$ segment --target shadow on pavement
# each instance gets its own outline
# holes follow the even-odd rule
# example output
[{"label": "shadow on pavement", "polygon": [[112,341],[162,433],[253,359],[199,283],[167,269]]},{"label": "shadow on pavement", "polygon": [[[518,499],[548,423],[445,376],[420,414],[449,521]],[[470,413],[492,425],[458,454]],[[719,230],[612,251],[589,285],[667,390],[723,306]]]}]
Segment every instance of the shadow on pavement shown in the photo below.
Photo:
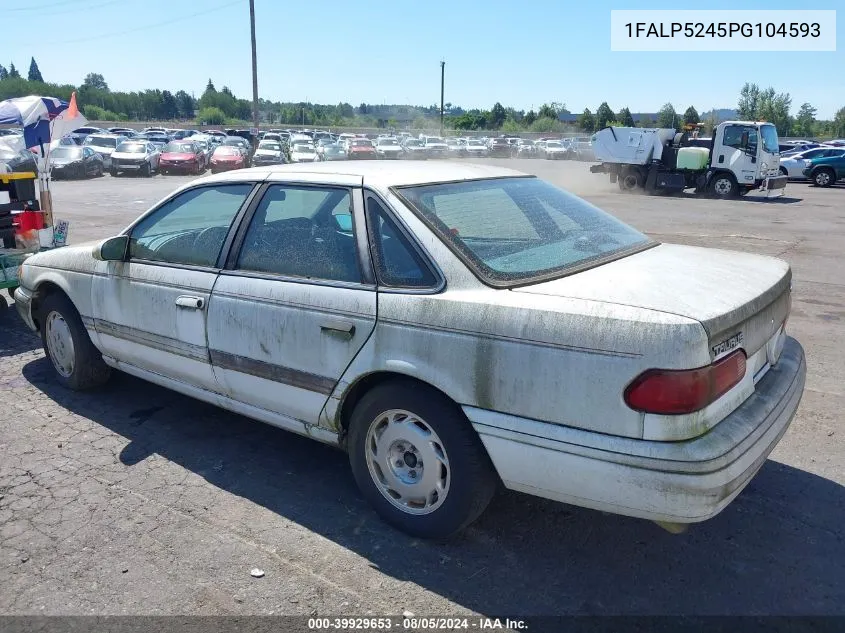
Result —
[{"label": "shadow on pavement", "polygon": [[23,323],[15,307],[14,303],[0,295],[0,359],[36,350],[41,349],[41,339],[30,332]]},{"label": "shadow on pavement", "polygon": [[362,556],[383,573],[434,592],[466,608],[494,616],[578,614],[845,614],[845,539],[845,488],[833,482],[771,460],[746,490],[724,513],[678,537],[668,534],[652,523],[604,514],[508,492],[500,493],[482,518],[457,539],[445,544],[414,540],[384,525],[360,497],[343,452],[230,413],[121,374],[98,393],[71,393],[55,384],[48,362],[43,358],[27,363],[22,373],[30,383],[66,408],[130,440],[118,458],[129,468],[155,453],[199,475],[218,488],[250,500]]}]

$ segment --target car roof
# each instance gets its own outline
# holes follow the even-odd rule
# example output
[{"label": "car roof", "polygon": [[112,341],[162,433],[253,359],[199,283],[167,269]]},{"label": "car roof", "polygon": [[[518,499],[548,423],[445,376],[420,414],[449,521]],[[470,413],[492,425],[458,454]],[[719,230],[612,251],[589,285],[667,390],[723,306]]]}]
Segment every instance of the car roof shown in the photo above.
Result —
[{"label": "car roof", "polygon": [[352,161],[344,164],[330,163],[297,163],[280,165],[267,168],[250,168],[202,178],[204,183],[241,181],[251,181],[257,178],[266,179],[272,177],[274,180],[289,174],[293,180],[299,175],[309,174],[315,180],[329,184],[348,184],[351,179],[360,179],[363,184],[383,189],[396,186],[509,177],[522,177],[528,175],[520,171],[496,166],[447,161],[399,161],[388,164],[381,162],[360,162]]}]

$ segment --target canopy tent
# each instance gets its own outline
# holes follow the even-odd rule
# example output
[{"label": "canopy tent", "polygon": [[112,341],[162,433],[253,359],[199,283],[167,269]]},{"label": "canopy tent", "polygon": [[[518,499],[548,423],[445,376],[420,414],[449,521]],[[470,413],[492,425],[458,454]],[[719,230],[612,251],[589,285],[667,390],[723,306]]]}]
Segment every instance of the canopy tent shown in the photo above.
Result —
[{"label": "canopy tent", "polygon": [[39,177],[41,188],[40,202],[45,214],[48,225],[52,224],[52,207],[49,189],[50,176],[49,163],[51,142],[86,124],[86,120],[79,111],[76,102],[76,94],[74,91],[69,102],[50,97],[30,96],[10,99],[0,102],[0,124],[23,126],[23,142],[25,147],[33,151],[38,157]]},{"label": "canopy tent", "polygon": [[48,97],[30,96],[10,99],[0,102],[0,124],[23,126],[25,144],[28,148],[41,150],[42,146],[49,146],[50,142],[61,137],[86,124],[86,120],[79,111],[76,104],[76,96],[74,92],[69,103],[56,98]]}]

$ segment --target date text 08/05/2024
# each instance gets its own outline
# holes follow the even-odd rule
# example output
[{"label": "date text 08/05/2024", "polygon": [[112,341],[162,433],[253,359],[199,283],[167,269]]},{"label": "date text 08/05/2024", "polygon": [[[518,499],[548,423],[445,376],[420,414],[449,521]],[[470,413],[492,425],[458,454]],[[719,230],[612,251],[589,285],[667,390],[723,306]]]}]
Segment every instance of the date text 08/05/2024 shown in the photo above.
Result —
[{"label": "date text 08/05/2024", "polygon": [[777,23],[721,22],[717,23],[689,22],[685,23],[677,22],[666,23],[658,22],[629,22],[624,25],[629,38],[727,38],[738,37],[742,38],[761,37],[773,38],[777,37],[788,38],[817,38],[821,36],[821,26],[818,22],[809,23],[805,22]]},{"label": "date text 08/05/2024", "polygon": [[346,617],[334,618],[324,617],[308,618],[308,630],[344,631],[369,630],[392,630],[394,627],[399,630],[522,630],[528,629],[526,622],[519,619],[482,617],[441,617],[403,616],[402,618],[390,617]]}]

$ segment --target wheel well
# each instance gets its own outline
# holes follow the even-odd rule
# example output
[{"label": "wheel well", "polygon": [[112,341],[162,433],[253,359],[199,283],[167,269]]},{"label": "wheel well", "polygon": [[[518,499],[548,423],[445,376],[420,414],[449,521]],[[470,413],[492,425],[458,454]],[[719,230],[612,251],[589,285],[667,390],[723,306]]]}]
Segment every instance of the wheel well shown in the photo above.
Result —
[{"label": "wheel well", "polygon": [[55,294],[63,295],[67,298],[67,294],[63,291],[61,287],[53,282],[48,281],[40,284],[36,289],[33,296],[31,311],[33,321],[40,331],[40,309],[41,305],[46,298]]},{"label": "wheel well", "polygon": [[390,382],[403,382],[413,384],[438,393],[451,402],[455,401],[441,390],[424,381],[401,373],[386,371],[379,371],[367,375],[361,378],[349,388],[343,397],[340,407],[340,422],[342,431],[344,435],[348,429],[351,416],[357,404],[365,394],[377,386]]}]

